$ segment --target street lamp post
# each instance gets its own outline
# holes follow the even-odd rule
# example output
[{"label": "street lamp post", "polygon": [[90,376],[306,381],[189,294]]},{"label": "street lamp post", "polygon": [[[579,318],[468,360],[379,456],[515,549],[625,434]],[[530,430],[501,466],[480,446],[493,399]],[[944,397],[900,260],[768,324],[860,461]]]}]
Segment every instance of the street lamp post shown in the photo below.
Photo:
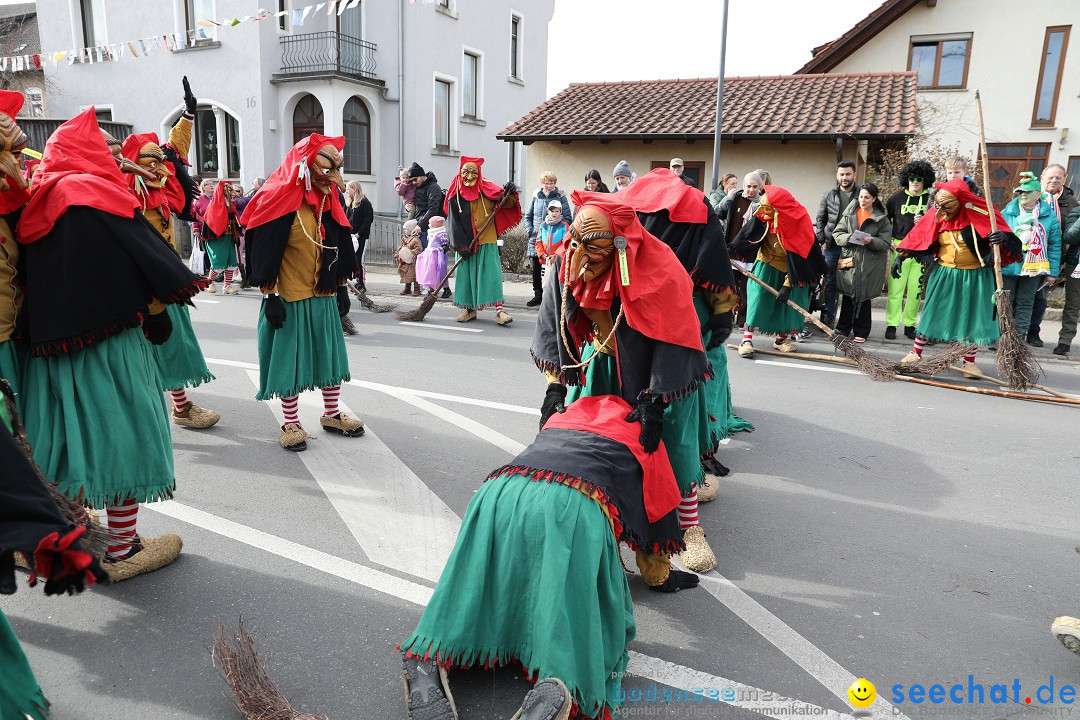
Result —
[{"label": "street lamp post", "polygon": [[719,184],[719,171],[721,136],[721,129],[726,51],[728,12],[728,0],[723,0],[722,22],[719,73],[717,85],[717,96],[714,146],[712,164],[712,179],[711,188],[716,189]]}]

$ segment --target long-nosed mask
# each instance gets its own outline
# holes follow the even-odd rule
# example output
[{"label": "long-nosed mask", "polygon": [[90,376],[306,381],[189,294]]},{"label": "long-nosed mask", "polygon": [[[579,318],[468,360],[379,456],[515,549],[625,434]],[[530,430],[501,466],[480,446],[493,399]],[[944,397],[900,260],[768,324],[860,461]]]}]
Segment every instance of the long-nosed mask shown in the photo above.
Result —
[{"label": "long-nosed mask", "polygon": [[936,194],[935,200],[936,208],[935,219],[938,221],[946,221],[954,219],[959,213],[960,207],[959,199],[953,194],[947,190],[939,189]]},{"label": "long-nosed mask", "polygon": [[342,158],[340,152],[333,145],[324,145],[310,162],[312,184],[322,193],[329,194],[335,186],[344,192],[345,185],[340,172],[342,165]]},{"label": "long-nosed mask", "polygon": [[609,218],[595,207],[586,205],[579,209],[570,230],[569,256],[567,260],[569,271],[568,284],[573,285],[579,280],[588,283],[606,273],[614,262],[614,235]]},{"label": "long-nosed mask", "polygon": [[12,189],[24,189],[28,186],[19,166],[19,156],[26,145],[27,136],[10,116],[5,113],[0,113],[0,192]]},{"label": "long-nosed mask", "polygon": [[158,188],[163,187],[170,173],[168,168],[165,164],[165,156],[160,146],[151,142],[140,147],[137,160],[139,167],[155,178],[147,181],[147,185]]}]

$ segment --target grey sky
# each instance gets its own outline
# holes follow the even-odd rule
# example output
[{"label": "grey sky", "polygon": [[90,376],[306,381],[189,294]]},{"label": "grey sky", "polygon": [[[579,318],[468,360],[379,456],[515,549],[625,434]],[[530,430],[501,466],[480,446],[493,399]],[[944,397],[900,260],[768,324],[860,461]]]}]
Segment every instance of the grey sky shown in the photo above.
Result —
[{"label": "grey sky", "polygon": [[[572,82],[588,82],[672,78],[715,77],[718,73],[722,5],[721,0],[555,0],[555,13],[549,28],[548,96],[555,94]],[[881,5],[882,0],[773,0],[765,2],[730,0],[726,76],[790,74],[811,58],[810,49],[836,38]]]}]

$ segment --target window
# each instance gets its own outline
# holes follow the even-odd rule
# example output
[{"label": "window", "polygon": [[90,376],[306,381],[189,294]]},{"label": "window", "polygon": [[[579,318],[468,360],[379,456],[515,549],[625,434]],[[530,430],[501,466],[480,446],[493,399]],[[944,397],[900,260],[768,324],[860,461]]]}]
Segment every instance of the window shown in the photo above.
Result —
[{"label": "window", "polygon": [[[221,161],[225,161],[224,176],[232,178],[240,177],[240,148],[239,123],[237,119],[220,108],[211,106],[201,106],[196,110],[190,160],[194,168],[193,175],[216,177],[222,175]],[[224,149],[219,143],[224,135]],[[220,155],[223,148],[224,158]]]},{"label": "window", "polygon": [[510,77],[516,79],[521,79],[521,17],[517,15],[512,15],[511,20],[510,65]]},{"label": "window", "polygon": [[218,143],[217,122],[212,108],[197,108],[194,126],[194,146],[196,151],[195,166],[200,176],[217,176],[219,168]]},{"label": "window", "polygon": [[95,113],[96,117],[99,122],[113,122],[113,111],[111,107],[99,107],[95,106]]},{"label": "window", "polygon": [[[700,189],[703,187],[703,180],[705,176],[705,161],[684,161],[683,175],[691,179],[697,184],[694,186]],[[670,158],[669,160],[651,161],[650,169],[665,168],[670,168]]]},{"label": "window", "polygon": [[918,72],[918,86],[922,88],[957,89],[966,87],[972,35],[970,33],[961,35],[933,36],[912,37],[909,53],[908,69]]},{"label": "window", "polygon": [[1054,125],[1067,45],[1071,26],[1047,27],[1039,73],[1031,126],[1052,126]]},{"label": "window", "polygon": [[294,143],[314,133],[324,134],[324,122],[323,111],[320,101],[314,96],[307,93],[297,104],[293,112],[293,139]]},{"label": "window", "polygon": [[475,119],[480,117],[479,106],[480,64],[480,58],[476,55],[466,51],[464,55],[463,80],[462,84],[463,94],[463,117]]},{"label": "window", "polygon": [[224,115],[226,134],[227,152],[226,156],[228,177],[239,177],[240,173],[240,157],[239,124],[238,120],[224,111],[218,110]]},{"label": "window", "polygon": [[361,6],[359,5],[349,8],[337,15],[337,26],[338,32],[342,35],[359,40],[363,39],[362,15]]},{"label": "window", "polygon": [[214,29],[199,25],[199,20],[210,20],[216,17],[214,0],[184,0],[185,9],[186,29],[194,32],[194,44],[199,45],[214,41],[216,37]]},{"label": "window", "polygon": [[1021,171],[1030,170],[1038,177],[1046,165],[1050,147],[1049,143],[1026,144],[995,144],[987,144],[987,154],[989,170],[989,178],[985,181],[989,188],[989,193],[994,205],[1002,208],[1012,197],[1012,192],[1016,185]]},{"label": "window", "polygon": [[1066,185],[1072,189],[1075,194],[1080,195],[1080,156],[1071,156],[1068,161],[1067,166]]},{"label": "window", "polygon": [[450,124],[451,114],[451,89],[452,83],[441,79],[435,79],[434,98],[434,136],[436,149],[450,150],[451,130]]},{"label": "window", "polygon": [[84,43],[86,47],[95,47],[107,43],[104,7],[104,0],[79,0]]},{"label": "window", "polygon": [[43,94],[41,89],[37,87],[30,87],[25,90],[27,102],[27,111],[30,116],[35,117],[40,117],[44,115],[43,100]]},{"label": "window", "polygon": [[282,13],[278,18],[278,28],[282,31],[288,31],[288,9],[288,0],[277,0],[277,12]]},{"label": "window", "polygon": [[365,174],[371,174],[371,163],[370,114],[362,101],[354,97],[345,104],[343,115],[344,134],[345,138],[344,159],[344,171],[348,173]]}]

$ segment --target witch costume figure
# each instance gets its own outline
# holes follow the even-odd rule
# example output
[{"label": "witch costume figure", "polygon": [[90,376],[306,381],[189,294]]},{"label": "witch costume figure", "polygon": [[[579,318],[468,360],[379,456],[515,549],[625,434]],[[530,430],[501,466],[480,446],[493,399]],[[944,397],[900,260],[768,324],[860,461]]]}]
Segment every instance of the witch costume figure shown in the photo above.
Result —
[{"label": "witch costume figure", "polygon": [[[1010,226],[995,208],[998,230],[991,231],[987,200],[973,193],[963,178],[936,184],[935,214],[922,217],[897,248],[899,255],[891,267],[894,278],[899,273],[905,258],[911,257],[925,264],[933,264],[927,282],[925,301],[911,352],[901,360],[901,364],[913,364],[919,360],[928,341],[961,343],[988,346],[997,342],[1000,337],[994,300],[996,287],[992,244],[1000,245],[1002,267],[1023,259],[1020,240],[1006,229]],[[975,363],[976,350],[972,350],[964,359],[961,369],[971,374],[981,374]]]},{"label": "witch costume figure", "polygon": [[339,411],[340,384],[351,379],[340,319],[351,308],[346,282],[357,274],[357,263],[351,237],[351,227],[336,191],[344,188],[340,172],[345,138],[313,134],[296,143],[283,162],[250,201],[241,216],[249,243],[249,258],[252,283],[260,286],[264,295],[258,326],[260,376],[259,399],[281,398],[284,420],[278,441],[285,450],[306,450],[307,433],[300,424],[297,405],[299,392],[320,388],[325,402],[320,424],[325,431],[355,438],[364,434],[364,422]]},{"label": "witch costume figure", "polygon": [[217,183],[214,194],[207,208],[201,230],[201,234],[210,262],[212,273],[221,273],[223,277],[223,295],[236,295],[241,287],[231,281],[238,269],[237,242],[241,234],[236,206],[232,194],[232,184],[224,180]]},{"label": "witch costume figure", "polygon": [[484,159],[462,156],[459,173],[453,180],[447,192],[444,208],[448,222],[448,230],[451,246],[462,260],[455,273],[454,304],[462,309],[456,320],[463,323],[476,319],[478,311],[491,306],[495,307],[497,324],[502,326],[511,323],[513,319],[504,309],[501,262],[497,242],[499,235],[518,224],[522,216],[516,188],[511,181],[502,187],[483,178],[481,170]]},{"label": "witch costume figure", "polygon": [[[191,205],[196,192],[186,169],[186,157],[190,147],[196,101],[184,77],[186,108],[170,131],[168,143],[161,145],[155,132],[129,135],[120,146],[122,156],[146,172],[126,174],[128,185],[138,200],[142,214],[168,242],[179,257],[179,249],[175,235],[173,214],[191,220]],[[193,388],[215,379],[206,364],[202,350],[194,331],[187,305],[174,304],[166,308],[173,330],[168,340],[153,350],[163,390],[169,393],[173,408],[171,416],[173,424],[194,429],[204,429],[214,425],[220,420],[220,413],[197,405],[188,398],[186,388]]]},{"label": "witch costume figure", "polygon": [[0,89],[0,377],[7,378],[13,387],[21,408],[20,384],[27,355],[24,348],[13,339],[19,313],[23,303],[19,266],[20,252],[13,233],[21,210],[29,200],[28,181],[19,170],[18,156],[25,147],[27,137],[14,120],[25,101],[21,93]]},{"label": "witch costume figure", "polygon": [[797,346],[788,338],[803,327],[804,317],[786,304],[788,299],[805,310],[809,305],[809,288],[814,281],[826,272],[827,268],[820,246],[816,243],[813,224],[806,209],[785,189],[768,184],[764,189],[758,208],[733,241],[731,251],[735,259],[754,262],[752,273],[779,293],[776,297],[753,282],[747,283],[747,320],[738,352],[741,357],[752,357],[754,349],[752,341],[754,332],[777,336],[773,348],[786,353],[796,352]]},{"label": "witch costume figure", "polygon": [[[92,107],[60,126],[47,141],[27,205],[15,231],[26,261],[26,333],[32,355],[22,381],[27,432],[38,465],[62,493],[91,507],[106,507],[112,539],[104,566],[113,582],[166,566],[179,555],[182,543],[176,534],[149,538],[136,532],[139,503],[172,498],[175,488],[172,442],[158,371],[151,346],[166,342],[174,329],[166,305],[188,302],[206,283],[189,271],[161,234],[142,214],[139,201],[130,191],[105,142]],[[73,302],[56,287],[80,287],[79,302]],[[109,282],[85,282],[88,277],[109,278]]]},{"label": "witch costume figure", "polygon": [[584,396],[616,394],[635,408],[627,419],[640,423],[644,447],[652,451],[662,436],[685,504],[679,508],[685,543],[682,560],[692,571],[707,572],[717,563],[697,518],[697,487],[702,479],[698,423],[686,419],[695,417],[696,407],[686,411],[678,403],[696,403],[696,394],[711,373],[702,343],[690,278],[672,251],[643,228],[634,210],[614,195],[575,191],[570,199],[578,209],[567,242],[544,291],[531,351],[535,364],[548,375],[549,383],[542,410],[542,418]]},{"label": "witch costume figure", "polygon": [[[619,194],[619,198],[635,209],[644,228],[671,248],[693,283],[693,302],[701,326],[702,342],[714,373],[698,392],[697,419],[701,457],[706,471],[698,492],[699,502],[715,500],[719,489],[718,475],[727,475],[727,469],[713,457],[721,441],[735,432],[752,431],[753,425],[734,414],[724,344],[733,329],[734,313],[739,301],[733,270],[729,258],[722,226],[701,191],[687,185],[678,175],[666,168],[658,168],[643,176]],[[678,422],[690,422],[689,417]]]},{"label": "witch costume figure", "polygon": [[675,510],[681,497],[662,441],[643,447],[639,424],[625,421],[634,408],[619,396],[584,397],[561,411],[551,413],[533,443],[511,462],[491,473],[469,503],[453,550],[415,631],[402,643],[407,711],[410,720],[457,720],[447,670],[520,664],[530,679],[545,678],[528,693],[516,718],[612,718],[624,697],[619,687],[629,661],[628,648],[636,633],[630,589],[619,555],[618,542],[626,542],[636,549],[644,580],[654,591],[673,592],[698,585],[697,576],[670,568],[669,555],[682,545]]}]

